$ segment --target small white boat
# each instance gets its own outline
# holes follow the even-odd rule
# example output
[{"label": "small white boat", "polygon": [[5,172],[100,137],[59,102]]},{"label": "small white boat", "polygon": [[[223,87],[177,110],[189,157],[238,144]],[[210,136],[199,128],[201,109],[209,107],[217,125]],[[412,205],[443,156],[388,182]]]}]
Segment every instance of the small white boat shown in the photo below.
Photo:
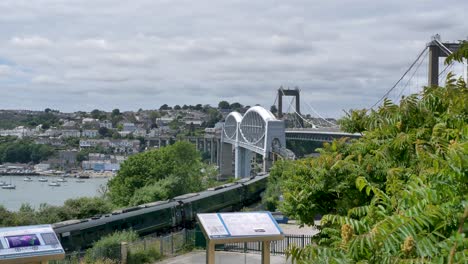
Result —
[{"label": "small white boat", "polygon": [[56,181],[59,182],[67,182],[67,180],[63,178],[60,178]]},{"label": "small white boat", "polygon": [[25,177],[23,180],[27,182],[29,182],[33,181],[31,177]]},{"label": "small white boat", "polygon": [[54,187],[58,187],[61,185],[57,182],[54,181],[50,183],[47,185]]},{"label": "small white boat", "polygon": [[78,183],[83,183],[86,181],[84,180],[80,179],[75,181]]},{"label": "small white boat", "polygon": [[1,187],[3,189],[16,189],[16,186],[12,184],[8,184]]},{"label": "small white boat", "polygon": [[37,181],[42,182],[46,182],[49,180],[47,179],[43,177],[42,177]]}]

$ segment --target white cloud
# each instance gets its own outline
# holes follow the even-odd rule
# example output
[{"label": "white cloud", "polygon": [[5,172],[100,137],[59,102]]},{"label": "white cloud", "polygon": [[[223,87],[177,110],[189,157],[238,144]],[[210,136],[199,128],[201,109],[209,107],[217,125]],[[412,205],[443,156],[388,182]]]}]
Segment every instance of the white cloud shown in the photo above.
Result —
[{"label": "white cloud", "polygon": [[48,39],[43,37],[37,36],[32,36],[30,37],[14,37],[11,39],[11,43],[15,46],[27,48],[41,48],[48,47],[52,45],[52,42]]},{"label": "white cloud", "polygon": [[31,81],[34,84],[40,84],[51,85],[55,85],[64,84],[65,82],[61,79],[57,77],[46,75],[40,75],[33,77]]},{"label": "white cloud", "polygon": [[5,78],[11,75],[12,74],[12,70],[11,67],[10,67],[6,65],[0,65],[0,78]]},{"label": "white cloud", "polygon": [[78,41],[77,45],[79,48],[83,48],[102,49],[110,49],[110,45],[108,41],[104,39],[86,39]]}]

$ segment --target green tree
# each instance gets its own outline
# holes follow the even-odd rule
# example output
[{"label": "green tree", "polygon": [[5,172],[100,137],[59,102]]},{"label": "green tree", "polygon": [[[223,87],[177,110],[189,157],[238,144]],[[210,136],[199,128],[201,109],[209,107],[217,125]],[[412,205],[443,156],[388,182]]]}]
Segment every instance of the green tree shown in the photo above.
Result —
[{"label": "green tree", "polygon": [[230,109],[230,105],[229,102],[225,101],[220,101],[218,104],[218,109]]},{"label": "green tree", "polygon": [[120,110],[118,109],[113,109],[111,113],[111,114],[113,117],[116,116],[120,116],[121,114]]},{"label": "green tree", "polygon": [[101,111],[99,109],[95,109],[91,111],[91,117],[95,119],[100,119],[101,115]]},{"label": "green tree", "polygon": [[[137,190],[146,186],[155,184],[159,181],[168,178],[172,178],[174,183],[169,186],[168,194],[170,198],[184,193],[198,191],[202,188],[201,181],[203,164],[199,154],[196,150],[194,145],[187,142],[179,141],[172,145],[162,148],[141,153],[131,156],[122,164],[117,176],[111,179],[108,184],[109,188],[109,196],[112,202],[119,206],[125,206],[130,204],[132,198]],[[133,200],[141,200],[139,197]]]},{"label": "green tree", "polygon": [[233,102],[230,106],[230,109],[237,110],[241,109],[242,107],[243,109],[243,105],[237,102],[234,103]]},{"label": "green tree", "polygon": [[277,107],[275,106],[277,105],[272,105],[270,108],[270,112],[274,114],[276,114],[278,111]]},{"label": "green tree", "polygon": [[50,128],[50,124],[46,123],[43,123],[41,126],[42,129],[45,130],[49,129]]},{"label": "green tree", "polygon": [[163,104],[159,109],[160,110],[171,110],[171,106],[170,108],[167,104]]},{"label": "green tree", "polygon": [[100,127],[98,130],[98,132],[101,136],[105,138],[106,137],[112,137],[112,130],[109,129],[105,127]]},{"label": "green tree", "polygon": [[92,216],[96,215],[105,214],[111,212],[112,208],[111,204],[104,199],[99,197],[82,197],[75,199],[70,199],[66,200],[64,204],[64,208],[67,212],[69,217],[72,219],[81,219]]},{"label": "green tree", "polygon": [[193,109],[196,110],[201,111],[203,108],[202,104],[198,104],[194,106]]}]

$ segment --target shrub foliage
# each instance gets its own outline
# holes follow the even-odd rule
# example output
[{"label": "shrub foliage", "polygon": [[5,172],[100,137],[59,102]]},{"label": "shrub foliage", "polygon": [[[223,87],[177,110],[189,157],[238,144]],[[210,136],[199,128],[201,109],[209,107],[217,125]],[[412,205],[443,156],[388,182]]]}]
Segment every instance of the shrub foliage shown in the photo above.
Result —
[{"label": "shrub foliage", "polygon": [[[404,98],[397,104],[387,100],[376,110],[363,110],[351,111],[341,122],[342,128],[348,131],[362,133],[362,138],[351,141],[340,140],[326,145],[320,150],[320,157],[279,163],[273,168],[271,175],[274,182],[268,188],[270,194],[264,199],[271,205],[279,205],[284,212],[307,224],[313,224],[316,214],[325,214],[321,221],[321,232],[315,245],[304,248],[292,248],[288,254],[299,263],[451,263],[460,263],[468,259],[467,221],[468,211],[468,89],[464,81],[449,74],[445,87],[427,87],[419,94],[414,94]],[[271,193],[283,193],[284,201],[280,204]]]}]

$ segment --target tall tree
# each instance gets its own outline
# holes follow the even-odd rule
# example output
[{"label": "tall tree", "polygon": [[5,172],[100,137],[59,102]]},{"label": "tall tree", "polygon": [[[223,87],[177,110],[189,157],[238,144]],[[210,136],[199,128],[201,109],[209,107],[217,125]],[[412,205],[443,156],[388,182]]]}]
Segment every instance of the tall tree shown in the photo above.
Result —
[{"label": "tall tree", "polygon": [[[139,189],[155,184],[161,184],[164,179],[165,183],[171,182],[171,184],[163,184],[169,188],[163,191],[170,197],[193,191],[199,191],[201,187],[201,180],[202,174],[201,170],[203,166],[200,155],[196,150],[194,145],[187,142],[179,141],[172,145],[158,149],[137,154],[130,157],[123,163],[116,177],[112,178],[108,183],[109,189],[109,196],[114,204],[121,206],[125,206],[130,204],[132,198]],[[135,198],[136,201],[141,201],[141,198]]]}]

